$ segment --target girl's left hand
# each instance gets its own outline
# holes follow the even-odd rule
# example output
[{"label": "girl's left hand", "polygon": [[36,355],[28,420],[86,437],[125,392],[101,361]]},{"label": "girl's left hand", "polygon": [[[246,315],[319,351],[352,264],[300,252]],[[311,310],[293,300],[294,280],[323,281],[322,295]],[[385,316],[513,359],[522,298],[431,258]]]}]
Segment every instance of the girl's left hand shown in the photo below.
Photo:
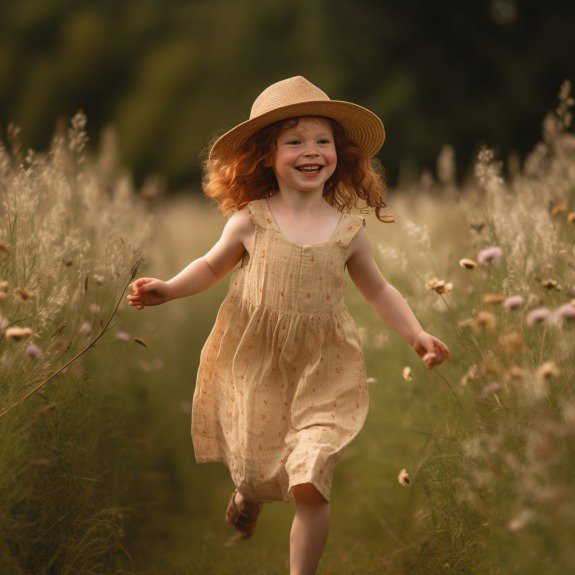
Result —
[{"label": "girl's left hand", "polygon": [[444,359],[451,360],[451,356],[447,345],[437,338],[424,331],[420,331],[412,342],[412,346],[418,354],[422,357],[429,354],[425,361],[427,367],[430,369],[443,362]]}]

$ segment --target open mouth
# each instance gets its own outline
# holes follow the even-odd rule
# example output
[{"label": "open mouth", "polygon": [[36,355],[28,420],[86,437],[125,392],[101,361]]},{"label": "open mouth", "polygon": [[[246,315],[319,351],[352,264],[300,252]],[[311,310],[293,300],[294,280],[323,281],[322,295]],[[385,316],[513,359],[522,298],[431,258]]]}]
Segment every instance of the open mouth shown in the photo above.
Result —
[{"label": "open mouth", "polygon": [[322,168],[322,166],[318,165],[307,165],[303,166],[299,166],[295,168],[302,173],[311,174],[317,174]]}]

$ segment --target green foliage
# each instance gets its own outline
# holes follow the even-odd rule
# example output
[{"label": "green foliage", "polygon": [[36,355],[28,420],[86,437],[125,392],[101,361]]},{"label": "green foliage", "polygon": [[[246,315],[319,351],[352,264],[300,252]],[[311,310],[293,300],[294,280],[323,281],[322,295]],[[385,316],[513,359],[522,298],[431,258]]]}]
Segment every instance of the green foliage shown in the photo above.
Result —
[{"label": "green foliage", "polygon": [[456,147],[461,174],[469,166],[479,144],[497,142],[503,156],[514,149],[526,154],[538,137],[534,122],[552,103],[554,87],[573,72],[570,56],[575,48],[571,26],[574,4],[560,1],[551,11],[544,4],[483,0],[469,5],[450,2],[434,3],[312,0],[304,6],[294,0],[276,2],[217,0],[175,1],[145,0],[118,3],[110,0],[28,0],[0,5],[0,123],[21,125],[24,143],[37,149],[47,146],[55,121],[84,109],[90,119],[89,134],[96,141],[108,122],[118,128],[120,152],[139,180],[151,172],[165,173],[173,187],[198,181],[201,155],[212,137],[246,118],[254,98],[267,84],[301,73],[336,99],[347,99],[369,107],[382,117],[389,136],[380,156],[395,184],[403,161],[413,160],[431,169],[440,147],[447,142]]}]

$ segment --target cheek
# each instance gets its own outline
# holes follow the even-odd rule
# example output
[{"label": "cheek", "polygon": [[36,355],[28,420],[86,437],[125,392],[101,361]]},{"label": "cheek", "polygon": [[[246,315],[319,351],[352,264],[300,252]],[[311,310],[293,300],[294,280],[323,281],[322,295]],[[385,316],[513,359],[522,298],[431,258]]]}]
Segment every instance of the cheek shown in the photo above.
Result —
[{"label": "cheek", "polygon": [[337,155],[334,149],[333,153],[331,153],[329,158],[332,163],[334,168],[336,167],[337,163]]}]

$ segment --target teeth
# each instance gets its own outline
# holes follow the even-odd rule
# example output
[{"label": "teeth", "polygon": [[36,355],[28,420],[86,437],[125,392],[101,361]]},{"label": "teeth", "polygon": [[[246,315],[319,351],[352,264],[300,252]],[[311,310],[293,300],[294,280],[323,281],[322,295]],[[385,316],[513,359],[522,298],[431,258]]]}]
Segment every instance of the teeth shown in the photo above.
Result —
[{"label": "teeth", "polygon": [[308,172],[314,172],[319,171],[320,167],[321,166],[316,166],[314,167],[298,167],[297,169],[301,171]]}]

